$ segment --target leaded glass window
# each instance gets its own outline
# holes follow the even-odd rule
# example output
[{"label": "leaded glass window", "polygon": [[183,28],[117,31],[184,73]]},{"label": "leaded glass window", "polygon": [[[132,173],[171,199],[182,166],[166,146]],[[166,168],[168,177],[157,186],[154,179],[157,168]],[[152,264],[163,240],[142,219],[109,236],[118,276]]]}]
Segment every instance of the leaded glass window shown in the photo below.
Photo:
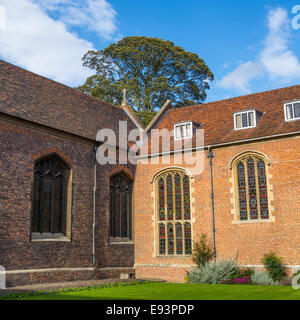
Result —
[{"label": "leaded glass window", "polygon": [[32,233],[49,234],[61,234],[66,235],[66,233],[67,187],[69,176],[69,170],[62,160],[55,156],[51,156],[36,162],[34,173],[33,202],[32,229]]},{"label": "leaded glass window", "polygon": [[[159,221],[158,226],[159,246],[158,251],[160,255],[190,255],[192,250],[191,227],[190,221],[191,217],[190,198],[190,178],[183,172],[174,170],[161,175],[156,179],[157,197],[157,220]],[[186,222],[189,227],[185,227]]]},{"label": "leaded glass window", "polygon": [[132,220],[131,213],[132,191],[132,181],[124,175],[120,174],[112,177],[111,176],[110,183],[110,236],[113,238],[119,238],[132,239]]},{"label": "leaded glass window", "polygon": [[239,217],[241,221],[245,221],[249,220],[252,221],[264,219],[269,219],[268,198],[267,185],[266,168],[265,161],[260,156],[252,155],[247,155],[237,161],[236,168],[236,175],[238,194]]}]

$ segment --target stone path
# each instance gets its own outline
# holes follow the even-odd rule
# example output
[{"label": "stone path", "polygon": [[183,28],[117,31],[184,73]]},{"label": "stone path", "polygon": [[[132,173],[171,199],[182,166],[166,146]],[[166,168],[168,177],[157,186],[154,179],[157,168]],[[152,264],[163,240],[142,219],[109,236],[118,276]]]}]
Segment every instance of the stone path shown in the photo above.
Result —
[{"label": "stone path", "polygon": [[112,279],[106,279],[102,280],[90,280],[82,281],[62,282],[46,284],[38,284],[15,287],[12,287],[5,290],[0,290],[0,295],[5,295],[11,293],[39,291],[47,291],[55,289],[72,288],[83,287],[99,285],[110,283],[129,282],[139,281],[137,280],[132,279],[128,280]]}]

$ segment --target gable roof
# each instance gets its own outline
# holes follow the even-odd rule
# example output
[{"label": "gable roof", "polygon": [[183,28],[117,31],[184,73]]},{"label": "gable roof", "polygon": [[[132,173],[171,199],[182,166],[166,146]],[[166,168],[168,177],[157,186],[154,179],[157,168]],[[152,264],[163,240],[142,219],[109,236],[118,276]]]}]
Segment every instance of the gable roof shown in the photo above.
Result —
[{"label": "gable roof", "polygon": [[[157,125],[155,129],[166,129],[170,132],[174,130],[174,125],[181,122],[190,121],[200,124],[200,128],[205,129],[204,146],[214,146],[219,144],[232,143],[247,140],[284,134],[300,132],[300,120],[287,122],[285,121],[284,108],[284,103],[295,100],[300,100],[300,85],[295,86],[252,94],[224,100],[193,106],[176,109],[170,109]],[[234,113],[250,109],[254,109],[262,114],[255,128],[240,130],[235,130],[234,125]],[[171,150],[174,150],[174,141],[172,137],[171,146]],[[195,136],[192,143],[194,148],[196,145]],[[151,146],[151,141],[148,141],[148,145]]]},{"label": "gable roof", "polygon": [[118,134],[119,120],[128,121],[128,130],[135,129],[136,125],[124,111],[122,108],[102,101],[96,98],[87,95],[64,85],[0,60],[0,112],[12,116],[50,127],[56,129],[90,139],[95,140],[98,130],[105,128],[113,129]]}]

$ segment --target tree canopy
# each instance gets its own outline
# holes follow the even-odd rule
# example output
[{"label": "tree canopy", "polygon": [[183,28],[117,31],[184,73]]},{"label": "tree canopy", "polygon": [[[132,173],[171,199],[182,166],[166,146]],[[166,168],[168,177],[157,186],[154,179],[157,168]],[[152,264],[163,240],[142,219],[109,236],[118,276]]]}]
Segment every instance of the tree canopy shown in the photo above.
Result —
[{"label": "tree canopy", "polygon": [[167,100],[171,100],[175,107],[180,107],[186,105],[198,104],[202,102],[206,99],[206,92],[209,88],[209,82],[213,80],[214,76],[204,61],[197,54],[189,52],[171,42],[156,38],[142,37],[127,37],[114,44],[112,44],[103,50],[97,51],[88,51],[82,59],[83,65],[95,71],[95,75],[89,77],[83,85],[77,88],[79,90],[108,102],[119,105],[123,102],[123,88],[127,89],[127,100],[141,118],[146,125],[153,116],[163,105]]}]

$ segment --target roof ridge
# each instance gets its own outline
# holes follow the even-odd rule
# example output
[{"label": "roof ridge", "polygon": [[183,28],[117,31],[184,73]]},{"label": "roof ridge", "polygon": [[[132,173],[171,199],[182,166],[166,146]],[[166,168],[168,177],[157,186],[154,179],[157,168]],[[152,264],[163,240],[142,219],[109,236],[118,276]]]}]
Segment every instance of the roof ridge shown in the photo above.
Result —
[{"label": "roof ridge", "polygon": [[214,101],[201,103],[196,105],[186,106],[178,108],[175,108],[173,109],[174,111],[183,109],[188,108],[192,108],[199,107],[216,103],[233,100],[245,97],[260,95],[270,93],[276,91],[284,90],[297,87],[300,87],[300,83],[299,85],[293,85],[291,86],[274,89],[257,92],[249,94],[243,95],[238,96],[224,99],[216,100]]}]

